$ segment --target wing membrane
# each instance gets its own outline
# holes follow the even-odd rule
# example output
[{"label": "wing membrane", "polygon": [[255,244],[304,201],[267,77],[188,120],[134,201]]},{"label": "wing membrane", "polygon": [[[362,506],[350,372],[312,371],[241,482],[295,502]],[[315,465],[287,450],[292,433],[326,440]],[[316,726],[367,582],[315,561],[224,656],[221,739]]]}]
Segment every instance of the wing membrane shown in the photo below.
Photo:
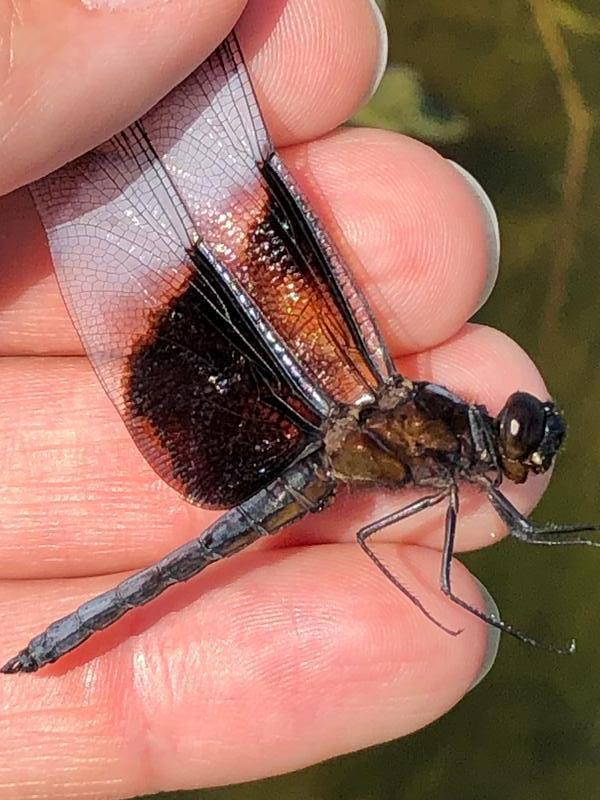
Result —
[{"label": "wing membrane", "polygon": [[[141,160],[140,151],[120,136],[33,186],[34,195],[48,229],[53,258],[67,303],[100,379],[122,415],[138,447],[161,477],[193,502],[222,507],[235,504],[268,482],[306,447],[307,437],[301,423],[311,416],[276,373],[276,366],[231,296],[209,281],[210,267],[202,268],[202,258],[190,243],[195,232],[177,195],[169,190],[168,181],[152,159]],[[199,263],[193,263],[184,246],[187,241]]]},{"label": "wing membrane", "polygon": [[[183,198],[204,242],[257,302],[315,384],[319,385],[333,400],[347,404],[371,400],[374,389],[391,373],[391,362],[366,303],[345,269],[336,247],[316,219],[295,182],[277,156],[266,130],[235,35],[231,35],[212,56],[144,118],[144,125],[151,140]],[[312,234],[314,250],[299,251],[286,233],[297,230],[289,207],[293,206],[307,220],[302,239]],[[275,197],[270,176],[278,176],[279,194]]]},{"label": "wing membrane", "polygon": [[203,65],[139,121],[98,148],[32,185],[33,196],[46,230],[61,289],[91,361],[142,452],[159,474],[191,501],[214,506],[231,506],[259,489],[309,447],[318,447],[320,421],[339,403],[367,402],[388,372],[387,355],[366,306],[343,267],[335,249],[273,151],[235,37],[233,33]]}]

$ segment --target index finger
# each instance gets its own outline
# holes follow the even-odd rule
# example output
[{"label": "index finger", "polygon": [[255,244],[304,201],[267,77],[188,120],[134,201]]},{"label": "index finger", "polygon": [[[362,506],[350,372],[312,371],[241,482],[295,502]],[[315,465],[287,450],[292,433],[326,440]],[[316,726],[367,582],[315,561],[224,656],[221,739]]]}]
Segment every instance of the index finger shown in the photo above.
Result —
[{"label": "index finger", "polygon": [[[185,0],[109,3],[105,0],[55,0],[49,3],[19,4],[19,15],[10,3],[0,23],[11,32],[11,56],[0,104],[0,165],[0,195],[37,178],[89,150],[138,118],[205,59],[234,25],[246,5],[245,0],[203,0],[202,4]],[[374,4],[366,0],[332,0],[322,4],[301,0],[267,4],[251,1],[238,29],[261,95],[271,98],[268,110],[271,130],[278,144],[286,144],[319,135],[343,121],[370,91],[380,71],[385,39]],[[296,35],[278,36],[277,30],[291,28]],[[352,72],[352,80],[340,81],[334,77]]]}]

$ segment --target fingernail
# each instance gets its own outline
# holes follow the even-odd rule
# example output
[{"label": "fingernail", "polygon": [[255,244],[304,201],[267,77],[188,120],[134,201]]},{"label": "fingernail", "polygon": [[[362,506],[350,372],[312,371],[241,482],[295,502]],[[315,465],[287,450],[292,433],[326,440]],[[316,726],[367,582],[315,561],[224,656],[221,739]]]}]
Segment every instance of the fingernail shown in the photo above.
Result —
[{"label": "fingernail", "polygon": [[368,102],[377,90],[386,70],[388,59],[388,35],[387,28],[383,14],[376,0],[369,0],[371,5],[376,26],[378,30],[379,38],[379,59],[377,69],[367,96],[364,102]]},{"label": "fingernail", "polygon": [[[490,671],[496,659],[498,651],[501,633],[498,629],[486,624],[487,640],[487,644],[484,656],[479,672],[467,691],[470,691],[480,684]],[[480,590],[486,613],[498,619],[500,618],[498,607],[486,588],[475,578]]]},{"label": "fingernail", "polygon": [[488,262],[487,277],[477,309],[483,306],[489,297],[497,280],[500,256],[500,236],[498,220],[494,207],[489,197],[480,184],[465,168],[448,158],[449,163],[457,170],[466,181],[483,208],[485,221],[488,247]]}]

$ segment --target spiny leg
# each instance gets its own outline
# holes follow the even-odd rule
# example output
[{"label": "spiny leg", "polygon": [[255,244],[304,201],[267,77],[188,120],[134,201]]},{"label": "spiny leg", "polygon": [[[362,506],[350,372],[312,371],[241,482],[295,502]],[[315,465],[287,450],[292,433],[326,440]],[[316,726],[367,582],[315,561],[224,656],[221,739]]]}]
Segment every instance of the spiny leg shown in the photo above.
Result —
[{"label": "spiny leg", "polygon": [[396,588],[400,591],[432,622],[447,633],[454,636],[459,634],[462,630],[454,630],[445,626],[440,622],[429,612],[416,595],[403,585],[378,557],[367,543],[367,539],[375,533],[393,524],[434,506],[438,504],[448,496],[448,490],[445,489],[437,494],[424,497],[395,512],[380,519],[361,529],[357,534],[357,539],[362,548],[377,567]]},{"label": "spiny leg", "polygon": [[453,485],[450,491],[450,500],[447,511],[445,523],[445,534],[442,558],[440,580],[440,587],[443,593],[449,597],[455,604],[477,617],[489,625],[516,638],[524,643],[560,654],[572,654],[575,650],[575,643],[573,639],[566,647],[560,647],[537,640],[507,623],[495,615],[484,612],[473,606],[455,594],[452,589],[451,580],[451,570],[454,551],[456,528],[459,506],[457,486]]},{"label": "spiny leg", "polygon": [[598,526],[588,525],[561,525],[551,524],[539,526],[520,513],[498,489],[491,485],[487,485],[486,489],[490,502],[500,517],[508,527],[511,535],[518,540],[533,544],[550,545],[581,545],[595,547],[600,547],[600,542],[585,538],[570,536],[571,534],[585,532],[596,532],[600,530]]}]

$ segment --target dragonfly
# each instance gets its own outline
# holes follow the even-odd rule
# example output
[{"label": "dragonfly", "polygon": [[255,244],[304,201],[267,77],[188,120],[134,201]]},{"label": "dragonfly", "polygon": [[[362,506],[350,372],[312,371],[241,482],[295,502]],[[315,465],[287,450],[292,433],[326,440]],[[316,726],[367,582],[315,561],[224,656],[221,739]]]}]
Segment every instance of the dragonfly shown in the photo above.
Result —
[{"label": "dragonfly", "polygon": [[[422,490],[417,499],[358,531],[357,542],[382,573],[433,623],[451,635],[459,634],[434,617],[415,594],[398,580],[372,549],[371,536],[384,528],[439,504],[446,505],[440,588],[454,603],[492,626],[531,644],[541,643],[501,619],[465,602],[452,588],[452,565],[461,485],[470,484],[483,492],[512,535],[531,544],[598,544],[576,534],[597,529],[588,525],[538,525],[522,515],[501,491],[502,480],[519,483],[550,468],[565,436],[565,421],[555,404],[522,392],[512,393],[497,416],[440,386],[398,374],[376,322],[341,253],[273,146],[234,30],[209,58],[142,118],[94,150],[31,185],[31,193],[46,232],[53,263],[68,310],[102,386],[117,408],[135,444],[158,475],[190,503],[225,510],[219,519],[193,539],[48,626],[0,669],[4,673],[32,672],[55,661],[132,610],[213,564],[331,504],[340,485],[398,491],[410,486]],[[564,647],[540,644],[559,652],[573,651],[574,643]]]}]

